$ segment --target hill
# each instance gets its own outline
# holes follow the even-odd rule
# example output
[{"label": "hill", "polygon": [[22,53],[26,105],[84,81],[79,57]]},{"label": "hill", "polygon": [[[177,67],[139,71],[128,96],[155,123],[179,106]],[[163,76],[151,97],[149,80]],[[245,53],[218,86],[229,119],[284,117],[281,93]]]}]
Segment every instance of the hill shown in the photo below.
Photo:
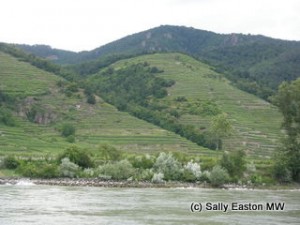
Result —
[{"label": "hill", "polygon": [[[223,149],[228,150],[242,149],[246,150],[248,154],[255,156],[270,156],[275,147],[280,136],[280,125],[282,118],[276,107],[265,101],[242,91],[233,86],[223,75],[218,73],[213,70],[206,64],[200,62],[186,55],[175,53],[166,53],[162,54],[151,54],[122,60],[110,65],[109,69],[103,69],[98,73],[88,78],[87,86],[91,87],[106,100],[115,105],[122,110],[128,111],[132,114],[179,134],[197,143],[195,136],[201,138],[201,134],[209,131],[212,121],[214,117],[223,113],[227,114],[234,131],[232,136],[223,139]],[[130,92],[135,92],[142,96],[150,83],[143,84],[135,78],[131,82],[131,87],[127,87],[127,83],[134,72],[139,70],[139,67],[132,67],[132,65],[139,65],[146,67],[150,65],[150,72],[147,77],[151,76],[151,71],[156,70],[155,76],[163,79],[168,82],[173,81],[172,85],[167,87],[167,95],[162,95],[155,98],[155,94],[142,97],[144,101],[130,96]],[[111,85],[109,91],[101,86]],[[124,76],[120,85],[118,77]],[[143,87],[141,92],[138,87]],[[115,86],[117,91],[113,90]],[[203,144],[200,140],[198,143]],[[147,74],[144,70],[143,74]]]},{"label": "hill", "polygon": [[[212,154],[210,151],[195,144],[173,133],[131,116],[125,112],[121,112],[111,105],[103,101],[100,97],[96,96],[96,104],[88,104],[86,96],[81,88],[80,90],[76,84],[67,81],[53,74],[42,70],[0,51],[0,77],[1,81],[0,88],[0,155],[14,154],[23,156],[56,155],[73,144],[75,138],[75,144],[92,152],[97,158],[97,150],[99,145],[107,143],[127,152],[146,152],[150,153],[164,151],[177,151],[201,154]],[[67,124],[76,128],[75,137],[69,139],[62,136],[62,128]]]},{"label": "hill", "polygon": [[56,55],[57,62],[82,63],[93,60],[93,63],[82,64],[80,67],[76,66],[76,71],[83,75],[93,73],[103,66],[103,58],[115,55],[123,55],[123,57],[158,52],[181,52],[198,58],[216,67],[218,72],[225,73],[229,79],[233,82],[241,89],[267,99],[276,89],[279,84],[285,80],[293,80],[299,77],[300,65],[300,41],[287,41],[269,38],[261,35],[223,34],[219,34],[207,31],[192,28],[166,25],[158,27],[122,38],[118,40],[90,51],[81,52],[76,54],[62,54],[63,51],[46,48],[42,46],[18,46],[27,51],[43,57]]}]

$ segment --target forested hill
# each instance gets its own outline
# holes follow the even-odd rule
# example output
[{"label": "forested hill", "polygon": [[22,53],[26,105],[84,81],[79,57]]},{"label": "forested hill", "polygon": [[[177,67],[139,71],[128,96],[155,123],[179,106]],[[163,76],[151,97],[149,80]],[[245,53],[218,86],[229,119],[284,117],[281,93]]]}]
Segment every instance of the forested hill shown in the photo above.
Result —
[{"label": "forested hill", "polygon": [[72,53],[43,47],[45,46],[18,46],[25,50],[42,57],[50,57],[59,63],[64,63],[77,64],[93,60],[93,63],[84,64],[76,68],[83,76],[95,72],[103,63],[100,58],[106,58],[103,56],[120,55],[140,55],[145,53],[162,52],[181,52],[193,56],[214,66],[219,72],[226,73],[228,78],[236,84],[239,88],[255,94],[266,99],[270,95],[275,91],[280,83],[285,80],[293,80],[300,76],[300,41],[289,41],[274,39],[259,35],[226,34],[219,34],[207,31],[185,27],[165,25],[125,37],[90,51],[86,51],[78,53]]}]

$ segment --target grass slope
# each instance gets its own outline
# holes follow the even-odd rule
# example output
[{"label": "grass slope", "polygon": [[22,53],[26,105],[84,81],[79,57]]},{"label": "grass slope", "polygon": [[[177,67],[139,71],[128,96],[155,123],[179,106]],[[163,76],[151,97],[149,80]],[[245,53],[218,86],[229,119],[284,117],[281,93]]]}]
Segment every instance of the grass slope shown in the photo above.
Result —
[{"label": "grass slope", "polygon": [[[135,118],[124,112],[120,112],[114,107],[104,102],[98,96],[96,105],[91,105],[86,103],[86,98],[81,91],[68,98],[57,85],[57,81],[62,80],[62,78],[34,67],[27,63],[21,62],[7,54],[0,52],[0,90],[12,96],[17,97],[17,101],[14,106],[13,113],[17,125],[13,127],[6,126],[0,123],[0,155],[15,154],[22,156],[36,156],[48,154],[53,155],[57,154],[72,144],[67,142],[65,138],[61,137],[59,129],[65,122],[73,124],[76,128],[76,140],[75,144],[80,147],[88,149],[97,155],[97,150],[99,145],[105,143],[111,144],[122,150],[129,152],[144,152],[177,151],[190,152],[204,154],[211,154],[211,151],[200,147],[179,136],[143,121]],[[25,109],[31,107],[33,104],[37,104],[54,118],[50,123],[40,124],[29,122],[25,114]],[[8,107],[4,105],[2,107]]]},{"label": "grass slope", "polygon": [[234,127],[234,134],[225,140],[224,149],[228,150],[239,149],[244,149],[248,154],[262,157],[266,156],[270,156],[275,147],[280,136],[280,125],[282,118],[275,106],[250,94],[244,92],[231,85],[230,82],[221,75],[211,70],[209,66],[198,61],[188,56],[175,53],[171,54],[159,54],[147,55],[119,61],[112,66],[116,69],[127,66],[130,64],[147,61],[151,66],[155,66],[165,71],[158,76],[177,81],[175,85],[168,89],[169,95],[162,100],[160,100],[162,104],[166,104],[171,108],[179,108],[183,113],[179,119],[184,124],[192,124],[202,129],[208,129],[212,116],[193,115],[187,112],[188,110],[182,109],[175,99],[182,96],[186,97],[189,103],[193,104],[198,101],[210,100],[216,103],[222,111],[227,113]]}]

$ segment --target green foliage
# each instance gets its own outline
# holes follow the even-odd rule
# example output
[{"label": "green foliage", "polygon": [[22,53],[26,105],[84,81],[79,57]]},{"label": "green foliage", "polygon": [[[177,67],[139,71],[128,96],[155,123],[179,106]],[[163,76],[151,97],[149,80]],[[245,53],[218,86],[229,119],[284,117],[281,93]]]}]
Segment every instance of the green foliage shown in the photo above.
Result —
[{"label": "green foliage", "polygon": [[4,103],[9,104],[13,104],[15,102],[15,98],[14,98],[5,92],[1,90],[0,91],[0,106]]},{"label": "green foliage", "polygon": [[89,95],[87,95],[87,102],[88,104],[92,104],[92,105],[96,104],[96,100],[95,95],[91,94]]},{"label": "green foliage", "polygon": [[147,169],[151,169],[153,167],[155,160],[156,159],[148,154],[145,155],[139,156],[135,156],[130,159],[131,164],[132,162],[133,167],[138,168]]},{"label": "green foliage", "polygon": [[68,148],[58,157],[58,161],[61,162],[62,159],[67,158],[72,162],[83,168],[90,168],[94,166],[93,162],[89,154],[85,151],[81,149],[80,149],[75,145]]},{"label": "green foliage", "polygon": [[136,171],[134,175],[133,179],[139,181],[151,181],[151,179],[152,179],[154,175],[152,169],[136,169]]},{"label": "green foliage", "polygon": [[124,180],[129,178],[133,176],[135,171],[132,165],[129,161],[125,159],[118,162],[112,163],[108,163],[98,167],[98,171],[99,175],[102,175],[110,177],[113,179],[118,180]]},{"label": "green foliage", "polygon": [[232,126],[230,122],[226,113],[223,113],[213,117],[210,129],[211,134],[212,134],[216,137],[217,141],[217,150],[220,149],[221,146],[219,144],[219,139],[230,136],[232,134],[233,130]]},{"label": "green foliage", "polygon": [[67,142],[71,143],[75,143],[76,140],[74,135],[70,135],[66,137]]},{"label": "green foliage", "polygon": [[161,98],[167,95],[165,88],[174,84],[161,78],[155,76],[155,74],[149,72],[149,68],[140,63],[140,64],[131,65],[125,68],[120,69],[112,71],[109,69],[101,73],[94,76],[88,81],[87,86],[94,87],[94,90],[98,92],[105,100],[115,105],[119,110],[124,110],[128,107],[128,103],[132,103],[142,105],[146,105],[149,97]]},{"label": "green foliage", "polygon": [[184,107],[189,109],[189,113],[190,113],[193,115],[212,116],[215,116],[221,113],[222,112],[218,105],[214,102],[210,100],[208,100],[202,101],[198,100],[192,103],[188,103],[187,105],[184,105]]},{"label": "green foliage", "polygon": [[11,127],[16,125],[16,122],[14,118],[13,117],[11,112],[5,108],[1,108],[1,105],[0,107],[0,123],[1,123],[7,126],[11,126]]},{"label": "green foliage", "polygon": [[46,179],[55,178],[59,176],[57,164],[50,164],[46,162],[38,161],[23,161],[19,167],[18,166],[17,172],[23,176],[33,178],[44,178]]},{"label": "green foliage", "polygon": [[66,123],[62,125],[61,131],[61,135],[65,137],[68,137],[72,135],[74,136],[75,134],[76,129],[72,124]]},{"label": "green foliage", "polygon": [[187,102],[188,101],[186,97],[184,96],[179,96],[175,98],[175,101],[180,102]]},{"label": "green foliage", "polygon": [[[299,53],[300,47],[299,42],[286,41],[273,39],[262,36],[258,36],[235,34],[222,35],[202,30],[184,27],[174,26],[161,26],[156,28],[129,36],[88,52],[74,53],[50,48],[49,46],[27,46],[21,45],[20,47],[39,56],[44,57],[51,55],[58,55],[57,61],[67,63],[78,63],[71,71],[84,76],[98,72],[102,68],[108,66],[121,59],[128,58],[138,55],[157,52],[181,52],[198,58],[216,67],[219,72],[225,73],[228,78],[240,88],[249,92],[257,95],[266,99],[270,96],[281,82],[285,80],[293,80],[299,77],[300,63],[300,57]],[[151,33],[151,37],[147,41],[147,45],[140,45],[145,38],[146,33]],[[171,38],[166,38],[166,34],[168,34]]]},{"label": "green foliage", "polygon": [[50,61],[34,56],[36,55],[26,53],[12,45],[1,43],[0,44],[0,50],[17,58],[23,61],[27,62],[36,67],[40,69],[60,75],[64,75],[61,72],[61,67],[50,62]]},{"label": "green foliage", "polygon": [[4,158],[3,163],[3,167],[7,169],[15,169],[20,165],[20,161],[13,156],[8,156]]},{"label": "green foliage", "polygon": [[164,179],[167,180],[179,180],[181,175],[181,171],[182,167],[180,163],[175,159],[171,153],[165,154],[167,153],[161,152],[163,153],[160,153],[155,162],[153,166],[154,171],[157,173],[161,173],[164,175]]},{"label": "green foliage", "polygon": [[262,178],[259,174],[256,173],[252,175],[251,176],[250,180],[252,184],[257,185],[263,184],[262,183],[263,179]]},{"label": "green foliage", "polygon": [[104,144],[100,146],[98,152],[100,160],[101,158],[104,162],[113,161],[117,161],[121,159],[121,152],[114,147],[110,145],[106,144]]},{"label": "green foliage", "polygon": [[284,120],[282,125],[286,132],[287,136],[283,141],[282,146],[279,150],[279,153],[275,156],[275,161],[283,161],[280,163],[275,165],[274,172],[275,170],[275,176],[281,180],[284,175],[291,172],[293,180],[300,182],[300,78],[290,83],[285,82],[281,84],[277,95],[273,99],[274,102],[279,108],[284,117]]},{"label": "green foliage", "polygon": [[42,178],[51,179],[49,178],[54,178],[58,177],[58,169],[56,164],[45,164],[41,169],[40,167],[40,171],[38,176]]},{"label": "green foliage", "polygon": [[221,167],[225,168],[230,176],[233,178],[241,178],[246,169],[246,163],[245,156],[246,156],[244,151],[240,150],[239,151],[228,153],[229,152],[224,152],[220,162]]},{"label": "green foliage", "polygon": [[64,177],[68,177],[73,178],[76,176],[79,171],[79,166],[76,164],[70,161],[70,159],[66,157],[61,160],[61,163],[59,167],[59,172],[60,176]]},{"label": "green foliage", "polygon": [[212,169],[212,170],[209,177],[209,180],[212,185],[216,187],[219,187],[226,183],[229,179],[229,176],[227,171],[218,165]]}]

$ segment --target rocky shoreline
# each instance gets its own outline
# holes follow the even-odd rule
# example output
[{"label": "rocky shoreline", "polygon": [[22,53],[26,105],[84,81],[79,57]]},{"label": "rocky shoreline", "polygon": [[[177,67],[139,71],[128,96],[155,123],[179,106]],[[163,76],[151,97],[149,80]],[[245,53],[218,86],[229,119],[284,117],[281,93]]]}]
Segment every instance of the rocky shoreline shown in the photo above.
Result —
[{"label": "rocky shoreline", "polygon": [[[120,188],[213,188],[210,184],[204,183],[193,183],[170,181],[168,182],[156,183],[144,181],[123,181],[105,180],[98,178],[59,178],[49,179],[27,178],[16,178],[0,177],[0,185],[38,185],[61,186],[72,186],[95,187]],[[232,184],[227,184],[219,188],[223,189],[250,190],[256,189],[267,190],[300,190],[300,184],[285,185],[261,186],[255,186]]]},{"label": "rocky shoreline", "polygon": [[65,186],[79,186],[102,187],[106,187],[127,188],[125,187],[132,188],[166,188],[177,187],[190,188],[188,187],[208,188],[209,186],[208,184],[200,183],[193,183],[171,182],[155,183],[143,181],[121,181],[103,180],[95,178],[64,178],[48,179],[14,178],[0,178],[0,185],[42,185]]}]

